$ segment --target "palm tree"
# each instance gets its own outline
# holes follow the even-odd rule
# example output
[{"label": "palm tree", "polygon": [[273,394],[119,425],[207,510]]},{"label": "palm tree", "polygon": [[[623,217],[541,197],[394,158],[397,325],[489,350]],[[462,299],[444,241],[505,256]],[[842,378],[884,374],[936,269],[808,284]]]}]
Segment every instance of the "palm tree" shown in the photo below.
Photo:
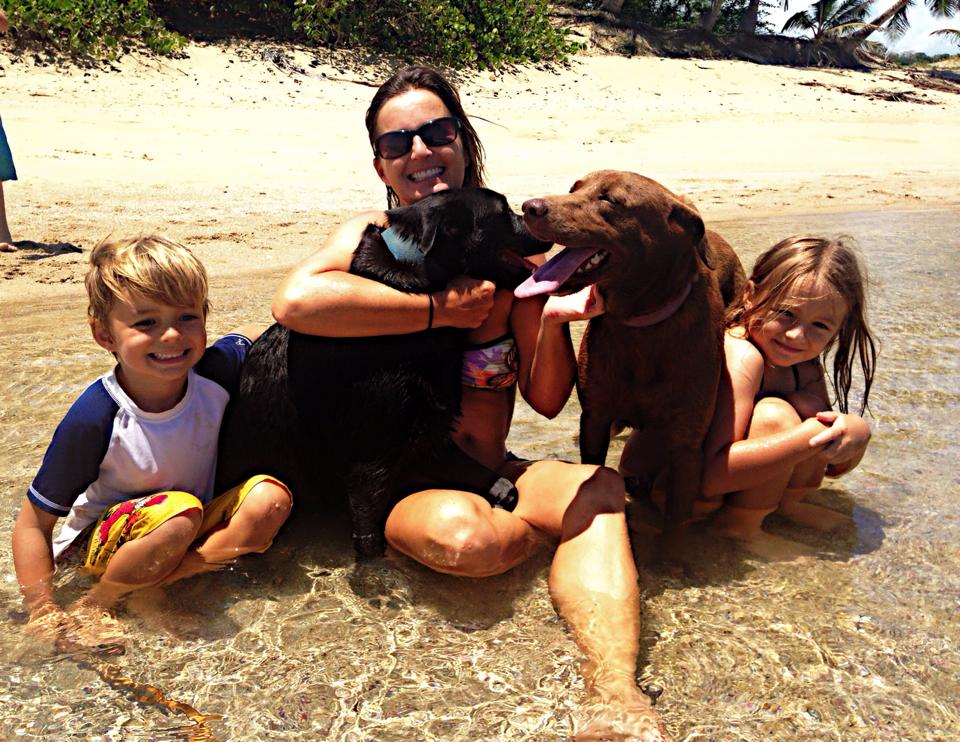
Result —
[{"label": "palm tree", "polygon": [[[875,31],[884,30],[889,36],[896,37],[903,34],[909,26],[907,15],[908,9],[914,5],[915,0],[896,0],[895,2],[867,23],[862,27],[848,34],[848,38],[854,41],[862,41]],[[935,17],[950,17],[960,11],[960,0],[925,0],[925,4]]]},{"label": "palm tree", "polygon": [[820,0],[803,11],[797,12],[786,21],[783,27],[784,32],[794,30],[812,32],[813,41],[820,41],[825,38],[843,36],[851,29],[861,27],[870,1],[858,0]]}]

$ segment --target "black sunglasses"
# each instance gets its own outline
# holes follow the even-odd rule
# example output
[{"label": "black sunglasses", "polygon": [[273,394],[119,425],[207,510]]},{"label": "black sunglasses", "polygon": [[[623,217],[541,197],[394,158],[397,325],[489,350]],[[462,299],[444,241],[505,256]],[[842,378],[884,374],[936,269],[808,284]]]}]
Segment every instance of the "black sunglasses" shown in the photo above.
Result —
[{"label": "black sunglasses", "polygon": [[393,159],[403,156],[412,150],[414,136],[418,137],[429,147],[448,145],[456,140],[460,129],[460,122],[455,117],[443,117],[428,121],[416,129],[411,130],[403,129],[385,132],[375,139],[373,145],[375,155],[383,159]]}]

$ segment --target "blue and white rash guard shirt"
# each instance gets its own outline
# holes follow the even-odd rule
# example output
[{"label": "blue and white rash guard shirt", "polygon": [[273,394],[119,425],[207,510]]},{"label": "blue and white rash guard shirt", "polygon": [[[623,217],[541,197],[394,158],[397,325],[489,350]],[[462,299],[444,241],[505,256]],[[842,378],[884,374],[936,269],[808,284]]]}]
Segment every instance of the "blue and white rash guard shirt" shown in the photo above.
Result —
[{"label": "blue and white rash guard shirt", "polygon": [[118,384],[115,369],[90,385],[71,407],[55,431],[38,472],[27,492],[28,499],[39,509],[66,519],[53,543],[54,556],[59,555],[85,527],[97,520],[106,508],[123,501],[163,491],[186,491],[206,503],[213,497],[219,431],[225,408],[239,380],[240,370],[251,340],[232,333],[214,343],[189,373],[184,397],[174,408],[157,414],[140,410]]}]

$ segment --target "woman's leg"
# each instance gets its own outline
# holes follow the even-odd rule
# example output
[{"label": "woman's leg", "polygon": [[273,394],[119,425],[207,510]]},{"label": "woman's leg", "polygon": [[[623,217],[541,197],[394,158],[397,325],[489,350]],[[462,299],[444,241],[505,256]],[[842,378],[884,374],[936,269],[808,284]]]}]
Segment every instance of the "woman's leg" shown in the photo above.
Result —
[{"label": "woman's leg", "polygon": [[386,532],[388,542],[399,551],[439,571],[469,576],[484,576],[503,572],[527,558],[544,535],[559,540],[549,577],[549,590],[558,612],[567,622],[587,660],[584,675],[591,694],[593,717],[585,722],[583,732],[644,734],[650,739],[658,739],[660,722],[647,699],[636,686],[635,677],[639,637],[639,596],[636,570],[630,548],[624,513],[625,494],[622,479],[611,469],[552,461],[508,464],[504,473],[515,479],[520,498],[514,513],[493,509],[481,498],[468,494],[433,491],[419,493],[401,501],[389,515]]}]

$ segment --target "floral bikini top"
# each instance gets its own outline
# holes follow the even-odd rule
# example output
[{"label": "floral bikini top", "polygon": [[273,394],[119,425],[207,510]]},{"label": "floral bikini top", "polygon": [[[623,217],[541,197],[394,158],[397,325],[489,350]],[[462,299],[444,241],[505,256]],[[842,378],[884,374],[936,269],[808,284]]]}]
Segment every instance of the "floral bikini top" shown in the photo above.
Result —
[{"label": "floral bikini top", "polygon": [[515,340],[512,335],[505,335],[499,338],[477,345],[467,346],[463,354],[461,381],[463,385],[475,388],[497,390],[506,389],[515,385],[518,379],[518,358]]}]

